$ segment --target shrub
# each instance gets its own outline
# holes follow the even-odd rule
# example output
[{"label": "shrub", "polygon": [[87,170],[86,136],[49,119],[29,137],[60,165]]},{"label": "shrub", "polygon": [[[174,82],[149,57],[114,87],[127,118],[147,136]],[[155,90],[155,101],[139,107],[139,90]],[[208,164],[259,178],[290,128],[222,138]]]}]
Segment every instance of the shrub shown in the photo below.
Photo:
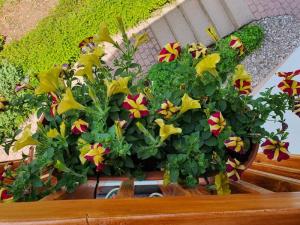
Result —
[{"label": "shrub", "polygon": [[29,93],[23,92],[16,93],[15,90],[16,85],[23,81],[25,77],[24,73],[21,67],[13,65],[5,60],[0,61],[0,96],[6,98],[10,102],[5,111],[0,113],[0,143],[5,145],[5,140],[12,138],[20,125],[32,110],[33,106],[32,102],[29,100],[27,100]]}]

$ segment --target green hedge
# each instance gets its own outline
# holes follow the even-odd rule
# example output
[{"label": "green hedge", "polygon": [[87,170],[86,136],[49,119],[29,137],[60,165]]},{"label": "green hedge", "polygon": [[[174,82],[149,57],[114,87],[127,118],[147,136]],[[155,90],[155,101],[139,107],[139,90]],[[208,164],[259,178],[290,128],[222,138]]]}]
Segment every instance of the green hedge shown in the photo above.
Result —
[{"label": "green hedge", "polygon": [[116,33],[117,29],[115,17],[119,15],[123,18],[125,24],[130,28],[139,22],[149,17],[153,11],[170,1],[171,0],[108,0],[60,0],[59,4],[53,12],[48,17],[41,21],[35,29],[29,33],[19,41],[13,43],[7,46],[0,54],[11,62],[22,66],[24,70],[31,73],[46,70],[56,64],[62,64],[72,57],[76,57],[79,53],[78,44],[81,40],[88,36],[94,35],[98,30],[100,23],[105,21],[108,25],[112,33]]}]

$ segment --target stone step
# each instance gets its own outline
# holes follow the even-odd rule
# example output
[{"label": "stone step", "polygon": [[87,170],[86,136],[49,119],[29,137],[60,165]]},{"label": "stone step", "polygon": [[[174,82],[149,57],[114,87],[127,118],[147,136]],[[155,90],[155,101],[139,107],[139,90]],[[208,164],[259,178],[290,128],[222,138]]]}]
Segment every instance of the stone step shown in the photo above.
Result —
[{"label": "stone step", "polygon": [[176,8],[175,8],[168,13],[167,13],[165,17],[169,25],[172,32],[175,36],[176,40],[180,42],[182,46],[184,46],[189,43],[195,42],[196,40],[195,36],[192,30],[190,25],[186,20],[184,16],[177,6]]},{"label": "stone step", "polygon": [[210,19],[206,13],[202,8],[199,3],[198,0],[187,0],[189,1],[184,1],[180,6],[181,10],[191,26],[191,28],[198,42],[200,42],[206,45],[208,45],[212,44],[212,40],[211,39],[205,31],[207,27],[209,27],[212,23]]},{"label": "stone step", "polygon": [[151,24],[151,29],[153,32],[160,46],[162,47],[167,43],[176,41],[176,40],[165,18],[163,17],[160,18]]},{"label": "stone step", "polygon": [[232,18],[232,21],[237,28],[242,26],[252,21],[254,17],[245,1],[243,0],[224,0],[224,5],[228,15]]},{"label": "stone step", "polygon": [[[199,0],[203,7],[204,8],[211,19],[213,23],[212,25],[214,25],[220,37],[223,37],[231,33],[235,30],[235,28],[229,17],[226,12],[220,0]],[[235,1],[239,1],[241,0],[237,0]]]}]

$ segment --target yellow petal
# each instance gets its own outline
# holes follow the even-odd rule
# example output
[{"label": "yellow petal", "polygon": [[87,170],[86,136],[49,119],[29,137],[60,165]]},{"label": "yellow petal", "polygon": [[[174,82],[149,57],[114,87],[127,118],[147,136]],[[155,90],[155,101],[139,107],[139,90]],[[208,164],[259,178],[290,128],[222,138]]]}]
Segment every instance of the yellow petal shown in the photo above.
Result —
[{"label": "yellow petal", "polygon": [[206,28],[206,31],[209,36],[212,40],[216,42],[220,39],[218,34],[214,26],[210,26]]},{"label": "yellow petal", "polygon": [[65,137],[66,126],[64,122],[65,121],[63,121],[60,126],[60,132],[62,137]]},{"label": "yellow petal", "polygon": [[149,41],[149,37],[147,33],[143,33],[141,34],[134,34],[133,36],[135,40],[134,47],[136,48]]},{"label": "yellow petal", "polygon": [[107,27],[107,24],[106,23],[102,23],[100,26],[100,28],[99,33],[94,36],[94,39],[96,43],[107,42],[113,44],[115,44],[114,40],[111,38],[110,33]]},{"label": "yellow petal", "polygon": [[40,94],[52,92],[56,92],[59,88],[61,86],[61,82],[59,77],[62,70],[60,67],[55,67],[50,70],[51,71],[40,73],[38,76],[39,82],[39,86],[35,89],[35,93],[38,95]]},{"label": "yellow petal", "polygon": [[47,133],[47,137],[52,138],[54,138],[58,136],[59,134],[59,133],[55,127],[54,129],[50,129]]},{"label": "yellow petal", "polygon": [[238,80],[242,80],[250,82],[252,80],[252,76],[246,71],[244,65],[240,64],[236,66],[234,75],[233,76],[233,83],[237,82],[235,81]]},{"label": "yellow petal", "polygon": [[198,75],[200,76],[205,72],[207,71],[211,73],[215,76],[218,75],[215,73],[217,73],[216,69],[216,65],[220,60],[220,54],[218,53],[214,53],[209,55],[208,55],[201,60],[196,66],[196,70]]},{"label": "yellow petal", "polygon": [[231,193],[230,187],[229,184],[229,180],[226,174],[222,173],[219,173],[219,174],[215,176],[215,184],[218,196],[219,195],[226,195]]},{"label": "yellow petal", "polygon": [[17,151],[21,149],[26,146],[31,145],[37,145],[39,142],[35,139],[32,136],[31,129],[30,125],[28,126],[26,126],[23,132],[21,137],[16,141],[14,147],[13,146],[13,151]]},{"label": "yellow petal", "polygon": [[113,95],[120,93],[129,94],[130,92],[128,88],[128,83],[131,78],[132,77],[120,77],[115,80],[109,81],[107,79],[105,80],[104,81],[107,88],[107,96],[110,97]]},{"label": "yellow petal", "polygon": [[84,110],[85,108],[85,107],[76,101],[73,96],[72,92],[70,88],[67,88],[66,93],[65,93],[63,98],[59,104],[57,110],[58,114],[62,114],[70,110],[75,109],[80,110]]},{"label": "yellow petal", "polygon": [[202,108],[201,107],[201,103],[200,105],[199,100],[195,100],[190,97],[189,96],[188,94],[184,94],[184,96],[182,98],[182,105],[181,105],[179,114],[182,114],[189,110],[194,109]]},{"label": "yellow petal", "polygon": [[169,136],[174,134],[178,134],[182,133],[182,129],[180,128],[175,128],[173,124],[169,125],[166,125],[162,119],[156,119],[155,122],[160,126],[160,130],[159,134],[161,138],[161,142],[162,141],[166,140]]}]

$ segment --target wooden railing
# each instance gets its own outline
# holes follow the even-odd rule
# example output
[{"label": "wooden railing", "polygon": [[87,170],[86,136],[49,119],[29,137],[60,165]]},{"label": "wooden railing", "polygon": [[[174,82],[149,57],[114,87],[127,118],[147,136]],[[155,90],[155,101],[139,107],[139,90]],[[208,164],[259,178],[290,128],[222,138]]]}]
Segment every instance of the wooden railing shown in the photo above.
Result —
[{"label": "wooden railing", "polygon": [[93,190],[94,180],[79,189],[72,195],[67,194],[63,191],[51,195],[39,202],[4,204],[0,205],[0,224],[100,224],[149,224],[153,225],[160,224],[211,224],[216,225],[229,224],[242,224],[249,225],[262,224],[279,225],[300,224],[300,178],[300,156],[293,156],[289,160],[278,163],[267,159],[259,153],[251,168],[246,171],[239,182],[231,182],[232,195],[224,196],[213,195],[201,185],[196,189],[186,189],[178,185],[160,186],[163,198],[142,198],[134,197],[134,186],[132,180],[124,180],[115,199],[103,200],[98,199],[70,200],[62,200],[62,199],[83,198],[92,198],[91,190]]}]

